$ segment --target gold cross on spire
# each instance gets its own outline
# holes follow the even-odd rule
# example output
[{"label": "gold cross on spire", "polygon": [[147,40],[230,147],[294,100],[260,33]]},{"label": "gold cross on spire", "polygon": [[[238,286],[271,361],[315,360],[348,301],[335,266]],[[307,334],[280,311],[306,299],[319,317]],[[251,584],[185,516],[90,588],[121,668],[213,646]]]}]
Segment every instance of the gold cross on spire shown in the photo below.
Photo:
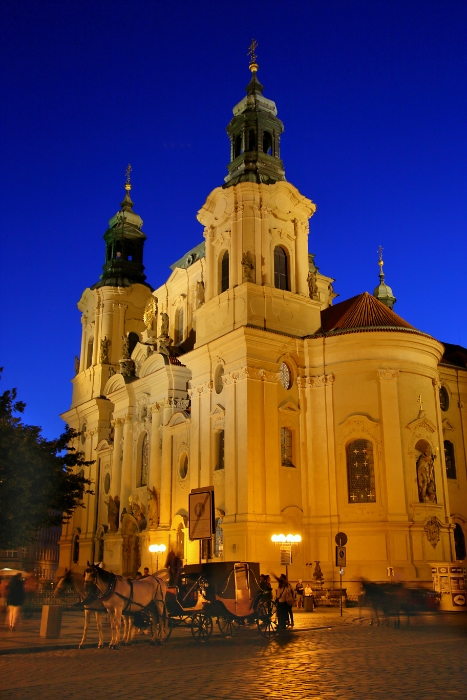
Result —
[{"label": "gold cross on spire", "polygon": [[132,190],[131,189],[130,176],[132,169],[130,164],[129,163],[126,169],[126,180],[125,189],[128,191]]},{"label": "gold cross on spire", "polygon": [[249,57],[250,55],[250,62],[249,67],[251,72],[253,73],[257,71],[258,69],[258,65],[256,61],[257,60],[256,53],[256,49],[258,45],[258,44],[253,37],[248,52]]}]

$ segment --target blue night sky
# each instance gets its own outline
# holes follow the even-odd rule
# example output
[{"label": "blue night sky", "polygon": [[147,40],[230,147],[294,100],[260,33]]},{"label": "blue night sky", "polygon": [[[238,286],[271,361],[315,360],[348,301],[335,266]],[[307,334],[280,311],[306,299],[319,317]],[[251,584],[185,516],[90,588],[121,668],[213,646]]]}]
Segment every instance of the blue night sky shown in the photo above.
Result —
[{"label": "blue night sky", "polygon": [[1,27],[2,249],[1,364],[5,367],[1,389],[17,387],[21,399],[27,402],[26,421],[42,426],[46,437],[57,436],[64,426],[58,414],[70,406],[74,358],[80,347],[80,313],[75,306],[83,290],[98,280],[104,257],[103,233],[124,196],[125,167],[131,162],[134,209],[143,219],[146,236],[145,261],[148,280],[155,288],[169,276],[169,265],[202,240],[202,228],[195,218],[210,191],[223,183],[230,151],[225,129],[249,79],[247,50],[253,35],[258,42],[259,77],[286,127],[280,147],[288,180],[318,205],[310,226],[310,248],[322,273],[334,277],[339,301],[377,286],[377,247],[384,246],[386,280],[398,298],[395,311],[413,325],[443,341],[467,345],[466,315],[461,311],[464,288],[467,164],[467,41],[467,3],[460,0],[310,0],[306,2],[233,2],[55,1],[3,0]]}]

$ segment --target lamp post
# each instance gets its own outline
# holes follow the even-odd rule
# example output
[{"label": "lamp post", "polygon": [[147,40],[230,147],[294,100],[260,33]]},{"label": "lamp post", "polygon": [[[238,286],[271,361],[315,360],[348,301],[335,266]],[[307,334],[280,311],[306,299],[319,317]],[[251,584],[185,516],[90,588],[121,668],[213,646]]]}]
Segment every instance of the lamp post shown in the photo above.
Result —
[{"label": "lamp post", "polygon": [[292,563],[292,545],[300,543],[302,539],[300,535],[294,535],[290,534],[286,535],[282,534],[274,535],[270,538],[274,544],[280,544],[280,563],[286,567],[286,576],[288,581],[288,565]]},{"label": "lamp post", "polygon": [[151,554],[151,560],[152,558],[153,553],[156,553],[156,573],[159,569],[159,553],[162,553],[161,554],[166,551],[166,545],[162,544],[151,544],[148,549]]}]

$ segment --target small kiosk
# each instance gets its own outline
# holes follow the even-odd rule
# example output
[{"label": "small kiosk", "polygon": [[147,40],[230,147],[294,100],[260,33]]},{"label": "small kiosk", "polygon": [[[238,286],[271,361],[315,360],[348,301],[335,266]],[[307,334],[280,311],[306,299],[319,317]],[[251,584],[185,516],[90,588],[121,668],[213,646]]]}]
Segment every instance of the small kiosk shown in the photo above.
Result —
[{"label": "small kiosk", "polygon": [[434,590],[440,594],[440,610],[453,611],[467,611],[466,569],[466,567],[456,562],[437,562],[431,564],[433,585]]}]

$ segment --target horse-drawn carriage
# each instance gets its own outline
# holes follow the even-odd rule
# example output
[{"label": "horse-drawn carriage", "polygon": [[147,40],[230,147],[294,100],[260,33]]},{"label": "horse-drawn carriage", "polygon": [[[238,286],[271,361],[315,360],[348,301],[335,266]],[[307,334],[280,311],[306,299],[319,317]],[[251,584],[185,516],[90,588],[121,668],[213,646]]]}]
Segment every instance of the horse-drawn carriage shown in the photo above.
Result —
[{"label": "horse-drawn carriage", "polygon": [[213,620],[217,621],[218,628],[225,637],[232,637],[240,626],[256,626],[261,635],[268,640],[277,633],[277,614],[270,590],[262,590],[260,586],[259,564],[246,562],[221,562],[184,566],[178,586],[169,586],[166,580],[167,570],[140,580],[132,581],[108,571],[97,565],[89,565],[84,574],[84,579],[70,571],[59,581],[56,591],[71,587],[79,592],[85,611],[85,629],[80,647],[85,643],[90,612],[95,610],[99,631],[99,647],[103,646],[102,629],[100,618],[103,611],[107,611],[112,631],[110,648],[118,648],[120,640],[120,628],[122,617],[124,621],[123,643],[130,643],[132,625],[142,628],[152,625],[152,643],[161,643],[170,636],[175,627],[185,625],[190,628],[193,636],[199,642],[206,642],[213,633]]},{"label": "horse-drawn carriage", "polygon": [[184,624],[190,627],[193,636],[197,641],[206,642],[213,633],[213,620],[217,620],[217,626],[224,637],[232,637],[240,626],[256,625],[257,629],[264,638],[269,639],[277,633],[277,613],[271,597],[271,593],[260,588],[259,564],[247,562],[236,563],[232,562],[211,563],[188,565],[182,570],[180,587],[167,587],[166,604],[171,628]]}]

